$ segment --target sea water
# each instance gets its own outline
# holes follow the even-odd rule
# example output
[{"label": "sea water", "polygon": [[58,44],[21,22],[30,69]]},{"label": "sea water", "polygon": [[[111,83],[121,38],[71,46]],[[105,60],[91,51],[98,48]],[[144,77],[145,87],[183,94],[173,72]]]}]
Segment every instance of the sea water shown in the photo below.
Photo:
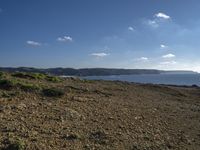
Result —
[{"label": "sea water", "polygon": [[108,80],[115,81],[115,80],[133,82],[140,83],[144,83],[161,84],[178,85],[186,85],[190,86],[192,85],[196,85],[200,86],[200,74],[143,74],[141,75],[120,75],[102,76],[91,76],[83,77],[84,79],[95,80]]}]

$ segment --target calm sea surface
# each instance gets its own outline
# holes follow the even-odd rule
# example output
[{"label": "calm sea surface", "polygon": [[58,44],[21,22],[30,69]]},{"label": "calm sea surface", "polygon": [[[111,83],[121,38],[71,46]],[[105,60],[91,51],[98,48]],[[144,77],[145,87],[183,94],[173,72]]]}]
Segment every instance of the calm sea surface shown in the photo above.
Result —
[{"label": "calm sea surface", "polygon": [[91,76],[83,77],[84,79],[95,80],[112,80],[112,81],[116,80],[132,82],[141,83],[145,83],[162,84],[180,85],[192,85],[196,84],[196,85],[200,86],[200,74],[155,74],[151,75],[121,75],[103,76]]}]

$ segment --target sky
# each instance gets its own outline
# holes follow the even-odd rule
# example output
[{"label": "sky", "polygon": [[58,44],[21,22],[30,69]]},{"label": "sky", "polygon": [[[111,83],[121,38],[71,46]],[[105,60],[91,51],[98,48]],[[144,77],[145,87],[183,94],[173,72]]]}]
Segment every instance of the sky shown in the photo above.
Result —
[{"label": "sky", "polygon": [[200,0],[0,0],[0,67],[36,67],[41,68],[62,67],[85,68],[92,68],[96,67],[101,68],[114,68],[147,69],[178,70],[191,70],[200,72],[200,17],[199,13],[200,7]]}]

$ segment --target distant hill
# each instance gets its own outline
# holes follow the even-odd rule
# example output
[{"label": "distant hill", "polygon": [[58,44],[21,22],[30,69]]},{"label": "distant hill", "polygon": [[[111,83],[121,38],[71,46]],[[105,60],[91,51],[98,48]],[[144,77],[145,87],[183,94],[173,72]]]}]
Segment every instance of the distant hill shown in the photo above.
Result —
[{"label": "distant hill", "polygon": [[179,71],[173,70],[175,71],[165,71],[162,73],[169,74],[197,74],[197,72],[191,71],[177,70]]},{"label": "distant hill", "polygon": [[39,68],[21,67],[16,68],[6,67],[2,67],[1,66],[0,71],[15,72],[33,72],[44,73],[61,76],[95,76],[114,75],[124,75],[143,74],[152,74],[171,73],[190,73],[194,73],[196,72],[188,71],[166,71],[151,69],[122,69],[104,68],[85,68],[81,69],[67,68],[53,68],[43,69]]}]

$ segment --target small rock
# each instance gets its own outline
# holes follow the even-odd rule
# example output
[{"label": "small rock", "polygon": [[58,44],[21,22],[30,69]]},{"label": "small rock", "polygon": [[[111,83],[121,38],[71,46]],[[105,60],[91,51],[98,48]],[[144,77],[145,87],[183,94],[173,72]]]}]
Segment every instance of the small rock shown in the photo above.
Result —
[{"label": "small rock", "polygon": [[68,134],[66,135],[65,135],[61,138],[68,140],[76,140],[80,138],[78,134]]},{"label": "small rock", "polygon": [[103,144],[103,145],[108,143],[109,141],[109,140],[106,133],[105,133],[101,131],[98,131],[91,133],[89,139],[95,142],[95,143],[102,144]]},{"label": "small rock", "polygon": [[20,120],[24,121],[26,119],[24,117],[20,117]]},{"label": "small rock", "polygon": [[114,117],[110,116],[107,118],[110,120],[114,120]]},{"label": "small rock", "polygon": [[61,118],[62,122],[66,121],[67,120],[72,120],[70,121],[77,120],[84,120],[85,118],[85,117],[76,111],[70,108],[66,108],[64,114],[62,114]]},{"label": "small rock", "polygon": [[17,109],[21,110],[26,109],[27,105],[26,107],[26,104],[22,103],[18,105],[17,108]]},{"label": "small rock", "polygon": [[5,108],[4,106],[0,106],[0,112],[2,112],[6,109]]}]

